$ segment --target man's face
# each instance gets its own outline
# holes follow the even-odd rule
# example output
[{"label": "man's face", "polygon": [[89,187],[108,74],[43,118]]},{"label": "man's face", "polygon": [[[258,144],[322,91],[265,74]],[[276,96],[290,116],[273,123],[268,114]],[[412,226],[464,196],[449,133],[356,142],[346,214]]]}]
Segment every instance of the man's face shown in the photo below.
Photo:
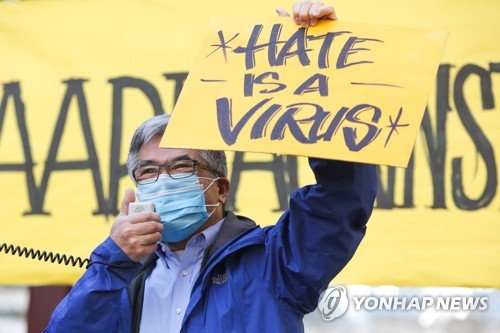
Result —
[{"label": "man's face", "polygon": [[[148,161],[154,164],[160,165],[168,163],[180,158],[190,159],[195,160],[206,165],[208,163],[200,157],[199,150],[188,149],[160,148],[160,143],[162,136],[160,133],[140,149],[138,156],[139,161]],[[223,213],[222,205],[225,203],[229,186],[229,181],[225,178],[215,181],[211,187],[212,180],[200,178],[200,182],[206,190],[205,195],[205,202],[207,205],[220,203],[219,207],[208,206],[207,210],[209,214],[215,209],[215,211],[200,229],[199,232],[222,219]],[[204,177],[213,179],[218,176],[211,172],[202,168],[197,168],[197,173],[199,177]]]}]

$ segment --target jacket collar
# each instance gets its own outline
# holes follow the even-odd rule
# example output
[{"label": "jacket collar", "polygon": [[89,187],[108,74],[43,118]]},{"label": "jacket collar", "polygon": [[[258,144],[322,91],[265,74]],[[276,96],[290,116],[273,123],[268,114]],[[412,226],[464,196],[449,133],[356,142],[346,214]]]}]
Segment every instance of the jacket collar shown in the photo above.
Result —
[{"label": "jacket collar", "polygon": [[209,247],[205,253],[204,258],[202,262],[202,268],[206,265],[208,259],[220,248],[226,244],[235,237],[256,226],[255,222],[248,218],[241,216],[237,216],[231,211],[226,211],[224,220],[220,230],[213,245]]}]

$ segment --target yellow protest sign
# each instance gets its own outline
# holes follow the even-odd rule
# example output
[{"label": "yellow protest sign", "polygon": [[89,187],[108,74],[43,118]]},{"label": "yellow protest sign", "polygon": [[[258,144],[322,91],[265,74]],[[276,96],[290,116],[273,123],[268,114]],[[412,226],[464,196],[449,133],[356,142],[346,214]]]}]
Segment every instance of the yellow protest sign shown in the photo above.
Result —
[{"label": "yellow protest sign", "polygon": [[[321,20],[317,26],[306,29],[298,27],[290,18],[215,17],[212,21],[198,57],[188,77],[161,146],[261,152],[320,157],[399,166],[407,165],[443,50],[447,33],[406,28],[369,25]],[[209,140],[204,136],[207,132],[212,134]]]}]

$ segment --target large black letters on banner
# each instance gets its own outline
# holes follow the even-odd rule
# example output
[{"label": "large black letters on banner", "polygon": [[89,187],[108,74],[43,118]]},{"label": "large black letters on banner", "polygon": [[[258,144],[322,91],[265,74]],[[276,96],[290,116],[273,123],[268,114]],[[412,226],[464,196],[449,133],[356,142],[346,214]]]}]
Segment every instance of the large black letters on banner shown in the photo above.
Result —
[{"label": "large black letters on banner", "polygon": [[24,103],[22,102],[20,84],[19,82],[4,83],[4,92],[0,107],[0,140],[9,98],[13,100],[17,122],[19,132],[22,142],[24,156],[25,160],[24,163],[20,163],[0,164],[0,171],[21,171],[25,172],[29,199],[32,210],[42,213],[42,203],[39,197],[34,177],[33,168],[35,164],[32,157],[30,141],[26,122],[25,109]]},{"label": "large black letters on banner", "polygon": [[[466,65],[460,69],[453,84],[451,77],[451,70],[455,67],[446,63],[440,66],[437,74],[436,105],[434,113],[435,128],[431,122],[432,108],[427,107],[423,119],[421,129],[427,144],[428,163],[433,186],[433,192],[431,209],[446,209],[446,180],[451,179],[452,195],[456,207],[465,210],[475,210],[488,206],[496,195],[497,179],[497,169],[495,159],[494,150],[489,140],[472,115],[472,111],[465,100],[464,84],[471,75],[477,75],[480,79],[480,86],[483,106],[484,110],[491,110],[495,108],[491,74],[500,72],[500,63],[491,63],[489,71],[477,65]],[[453,110],[450,101],[452,84],[456,110],[463,125],[473,142],[486,167],[486,180],[482,194],[476,199],[471,199],[467,196],[463,180],[462,157],[456,157],[452,159],[452,173],[450,178],[446,178],[447,144],[447,114]],[[413,154],[404,175],[403,204],[397,204],[394,196],[397,183],[395,175],[396,168],[379,166],[379,188],[377,196],[377,208],[414,208],[413,196],[414,188],[414,156]],[[383,179],[381,169],[387,167],[387,177]]]},{"label": "large black letters on banner", "polygon": [[445,161],[447,149],[446,122],[447,118],[447,114],[451,109],[449,98],[450,98],[450,73],[451,65],[441,65],[438,70],[437,77],[435,119],[436,126],[434,132],[433,130],[429,113],[432,110],[427,106],[422,123],[422,130],[425,135],[429,158],[428,162],[430,167],[433,186],[433,201],[432,208],[446,208],[445,195]]},{"label": "large black letters on banner", "polygon": [[493,147],[473,117],[472,112],[465,99],[464,88],[465,83],[471,75],[477,75],[480,80],[480,85],[483,110],[494,109],[495,105],[493,96],[491,75],[489,71],[476,65],[469,64],[463,67],[457,75],[454,87],[454,99],[458,114],[466,130],[475,144],[478,153],[484,161],[486,169],[486,180],[482,194],[476,199],[469,198],[465,192],[463,181],[462,162],[462,157],[454,158],[452,162],[452,192],[454,201],[457,207],[466,210],[473,210],[488,206],[493,199],[496,193],[497,181],[497,170]]},{"label": "large black letters on banner", "polygon": [[[67,88],[53,135],[48,156],[46,162],[41,184],[38,191],[41,203],[37,210],[28,213],[33,214],[38,214],[43,213],[43,206],[47,189],[49,178],[53,171],[91,169],[93,178],[95,191],[98,204],[98,208],[95,214],[101,214],[105,212],[105,200],[103,192],[102,179],[100,171],[99,164],[89,120],[89,113],[83,89],[83,83],[87,80],[81,79],[71,79],[62,82],[67,83]],[[88,158],[85,160],[69,161],[61,162],[56,161],[58,152],[66,122],[70,104],[73,97],[76,97],[78,104],[80,119],[87,149]]]}]

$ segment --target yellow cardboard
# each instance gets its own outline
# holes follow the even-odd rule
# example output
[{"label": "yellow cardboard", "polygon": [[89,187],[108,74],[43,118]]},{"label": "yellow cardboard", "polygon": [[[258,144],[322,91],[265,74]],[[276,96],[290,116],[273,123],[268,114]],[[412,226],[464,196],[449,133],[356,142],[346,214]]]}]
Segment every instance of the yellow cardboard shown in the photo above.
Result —
[{"label": "yellow cardboard", "polygon": [[298,26],[289,18],[229,17],[214,17],[173,112],[173,116],[161,144],[165,147],[244,151],[320,157],[403,167],[408,163],[448,34],[441,31],[322,20],[317,26],[305,29]]}]

